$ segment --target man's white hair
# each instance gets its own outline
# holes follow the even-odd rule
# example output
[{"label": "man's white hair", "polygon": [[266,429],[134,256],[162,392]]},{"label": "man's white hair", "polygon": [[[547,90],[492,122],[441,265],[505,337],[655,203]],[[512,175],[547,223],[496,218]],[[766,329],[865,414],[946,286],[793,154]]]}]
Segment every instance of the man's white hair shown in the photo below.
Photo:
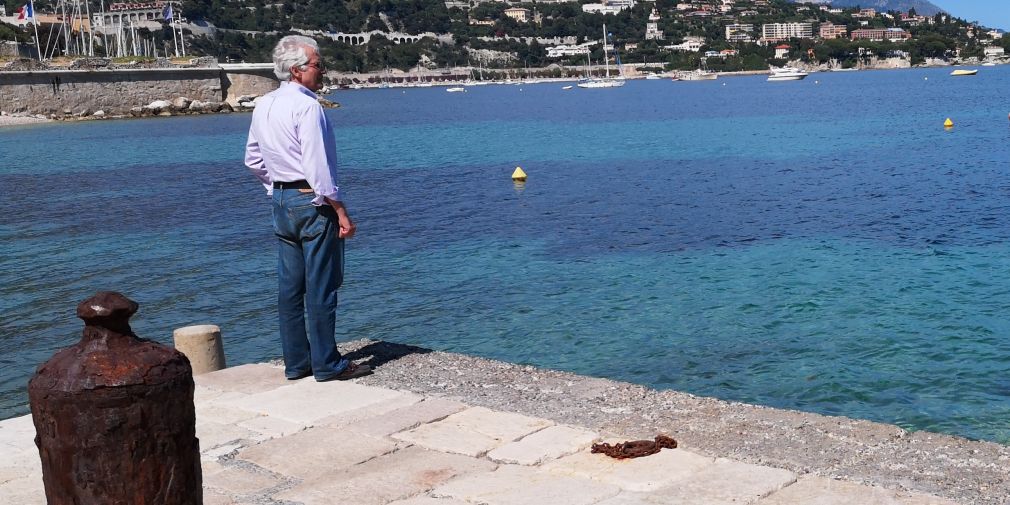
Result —
[{"label": "man's white hair", "polygon": [[313,39],[309,37],[298,35],[290,35],[282,38],[275,47],[272,54],[272,59],[275,67],[274,70],[275,75],[282,81],[286,81],[290,79],[291,75],[290,71],[291,67],[306,65],[310,59],[305,49],[310,47],[319,55],[319,47],[317,42]]}]

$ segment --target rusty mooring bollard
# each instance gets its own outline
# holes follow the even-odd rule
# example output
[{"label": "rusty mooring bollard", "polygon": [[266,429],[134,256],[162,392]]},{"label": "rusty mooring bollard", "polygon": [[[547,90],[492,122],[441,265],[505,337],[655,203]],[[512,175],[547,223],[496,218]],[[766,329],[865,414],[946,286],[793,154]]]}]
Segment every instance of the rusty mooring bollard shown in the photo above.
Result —
[{"label": "rusty mooring bollard", "polygon": [[171,348],[136,337],[129,326],[129,319],[137,310],[138,304],[118,293],[100,292],[77,306],[77,315],[86,322],[80,343],[60,351],[40,367],[29,383],[31,410],[37,433],[36,441],[41,457],[46,497],[49,505],[78,504],[128,505],[200,505],[202,501],[202,478],[198,440],[195,435],[194,386],[190,365],[185,356]]}]

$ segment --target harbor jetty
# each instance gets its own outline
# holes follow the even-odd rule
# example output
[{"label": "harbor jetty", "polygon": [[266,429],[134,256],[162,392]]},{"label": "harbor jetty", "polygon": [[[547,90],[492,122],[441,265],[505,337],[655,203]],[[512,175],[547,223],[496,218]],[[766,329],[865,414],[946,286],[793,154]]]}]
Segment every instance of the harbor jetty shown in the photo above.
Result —
[{"label": "harbor jetty", "polygon": [[[74,60],[41,63],[28,59],[14,60],[0,66],[0,113],[13,117],[33,117],[37,119],[96,119],[112,117],[138,117],[143,116],[229,112],[251,107],[243,104],[276,88],[278,84],[271,64],[218,64],[214,58],[195,58],[175,61],[163,58],[121,60],[106,58],[82,58]],[[185,100],[185,106],[179,106],[179,100]]]},{"label": "harbor jetty", "polygon": [[[912,433],[892,425],[734,403],[672,391],[661,391],[631,384],[385,342],[359,340],[341,346],[351,359],[374,366],[376,374],[349,382],[286,381],[278,363],[248,364],[195,376],[196,430],[200,440],[205,504],[275,503],[328,504],[335,502],[412,505],[527,504],[531,503],[628,505],[748,503],[762,505],[843,504],[948,505],[1004,505],[1010,497],[1010,447],[926,432]],[[43,504],[45,500],[31,417],[25,416],[0,422],[0,503]],[[640,458],[619,460],[591,452],[592,443],[650,439],[660,433],[675,438],[679,447]]]}]

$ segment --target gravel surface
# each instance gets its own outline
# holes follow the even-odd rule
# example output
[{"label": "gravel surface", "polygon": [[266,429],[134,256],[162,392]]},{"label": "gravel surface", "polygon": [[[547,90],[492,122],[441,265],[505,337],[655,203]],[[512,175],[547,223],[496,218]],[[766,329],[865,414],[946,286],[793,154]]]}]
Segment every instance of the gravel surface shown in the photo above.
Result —
[{"label": "gravel surface", "polygon": [[936,494],[965,504],[1010,505],[1010,446],[926,432],[910,432],[893,425],[729,402],[668,390],[655,390],[637,385],[385,342],[362,340],[342,344],[341,350],[355,361],[372,365],[376,373],[358,380],[362,383],[462,401],[468,404],[551,419],[555,422],[584,426],[603,433],[648,440],[660,432],[674,437],[682,446],[706,454],[894,489]]},{"label": "gravel surface", "polygon": [[52,121],[51,120],[25,116],[20,116],[0,115],[0,127],[40,123]]}]

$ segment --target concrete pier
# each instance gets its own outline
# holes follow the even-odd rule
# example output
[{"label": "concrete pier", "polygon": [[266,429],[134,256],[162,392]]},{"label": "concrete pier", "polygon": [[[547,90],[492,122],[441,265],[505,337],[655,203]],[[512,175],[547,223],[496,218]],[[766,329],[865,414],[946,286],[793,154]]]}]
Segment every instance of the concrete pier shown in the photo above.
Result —
[{"label": "concrete pier", "polygon": [[[278,364],[244,365],[196,377],[197,432],[203,457],[205,504],[301,503],[306,505],[340,503],[416,505],[601,504],[605,505],[718,504],[798,505],[802,504],[1005,505],[1010,499],[1010,447],[929,433],[911,433],[891,425],[738,404],[606,380],[387,343],[358,341],[343,348],[355,361],[372,364],[377,373],[351,382],[286,381]],[[22,417],[0,422],[0,503],[44,504],[30,418]],[[659,432],[673,436],[681,445],[644,458],[618,461],[588,451],[592,442],[651,438]]]}]

